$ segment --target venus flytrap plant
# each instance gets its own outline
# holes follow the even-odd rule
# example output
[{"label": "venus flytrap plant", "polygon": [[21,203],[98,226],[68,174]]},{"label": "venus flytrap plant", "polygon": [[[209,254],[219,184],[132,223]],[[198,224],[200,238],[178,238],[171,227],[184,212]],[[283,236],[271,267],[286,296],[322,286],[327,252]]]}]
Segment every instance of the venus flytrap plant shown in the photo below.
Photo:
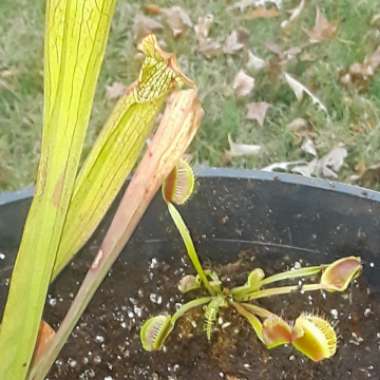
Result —
[{"label": "venus flytrap plant", "polygon": [[[286,344],[290,344],[297,350],[312,360],[317,362],[331,357],[336,353],[337,339],[334,329],[328,321],[319,316],[302,312],[293,325],[287,322],[279,316],[257,304],[250,302],[261,298],[265,298],[298,292],[302,294],[306,291],[315,291],[342,292],[346,290],[351,282],[359,275],[362,269],[360,258],[351,256],[340,259],[330,264],[308,267],[286,271],[266,277],[264,271],[259,267],[250,272],[246,284],[230,289],[223,287],[215,272],[203,270],[188,229],[180,214],[172,203],[184,204],[190,196],[194,186],[194,178],[190,166],[186,163],[180,161],[163,185],[163,196],[168,205],[169,212],[185,244],[190,260],[198,276],[187,275],[180,280],[178,287],[182,293],[186,293],[203,288],[209,295],[196,298],[182,305],[173,316],[167,315],[161,315],[150,318],[141,326],[140,339],[145,350],[152,351],[161,349],[169,335],[173,330],[178,319],[191,309],[204,306],[204,328],[206,332],[207,339],[211,340],[214,325],[222,308],[232,307],[241,316],[246,319],[259,340],[269,349]],[[300,279],[314,278],[320,275],[320,281],[293,285],[272,286],[279,282],[287,282]]]}]

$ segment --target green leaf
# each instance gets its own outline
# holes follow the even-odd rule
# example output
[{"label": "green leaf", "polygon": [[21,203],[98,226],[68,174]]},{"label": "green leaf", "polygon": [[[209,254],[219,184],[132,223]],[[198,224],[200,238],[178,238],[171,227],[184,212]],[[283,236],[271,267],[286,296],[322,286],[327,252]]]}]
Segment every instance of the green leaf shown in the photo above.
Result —
[{"label": "green leaf", "polygon": [[193,266],[197,272],[201,281],[210,294],[210,295],[214,295],[215,293],[214,289],[211,287],[206,275],[201,264],[195,248],[189,231],[182,217],[178,211],[172,203],[168,203],[168,209],[171,216],[177,229],[181,236],[186,248],[189,257],[191,261]]},{"label": "green leaf", "polygon": [[241,304],[237,302],[233,302],[232,305],[240,315],[246,319],[249,323],[258,338],[261,342],[264,342],[263,333],[263,327],[261,322],[257,317],[256,315],[252,313],[245,307]]},{"label": "green leaf", "polygon": [[149,35],[140,43],[139,48],[146,56],[142,66],[138,80],[128,88],[127,92],[116,105],[85,162],[76,181],[75,191],[69,207],[62,238],[54,270],[54,278],[90,237],[98,225],[136,163],[152,130],[154,121],[167,97],[177,84],[185,83],[189,85],[193,84],[177,67],[174,55],[166,53],[158,47],[156,39],[153,35]]},{"label": "green leaf", "polygon": [[0,379],[24,380],[31,361],[38,332],[46,295],[59,245],[70,200],[72,196],[84,139],[90,115],[97,80],[103,58],[112,16],[116,0],[48,0],[46,10],[45,53],[45,83],[44,126],[40,161],[35,196],[28,216],[14,270],[2,323],[0,338],[0,350],[1,354]]},{"label": "green leaf", "polygon": [[203,112],[200,106],[196,90],[192,89],[173,93],[169,100],[158,129],[155,134],[149,147],[138,167],[120,203],[110,227],[102,243],[97,255],[80,288],[67,314],[55,336],[46,351],[43,357],[34,364],[28,379],[39,380],[45,376],[72,330],[90,301],[96,290],[117,258],[122,249],[129,239],[152,199],[164,180],[169,174],[188,147],[199,127]]}]

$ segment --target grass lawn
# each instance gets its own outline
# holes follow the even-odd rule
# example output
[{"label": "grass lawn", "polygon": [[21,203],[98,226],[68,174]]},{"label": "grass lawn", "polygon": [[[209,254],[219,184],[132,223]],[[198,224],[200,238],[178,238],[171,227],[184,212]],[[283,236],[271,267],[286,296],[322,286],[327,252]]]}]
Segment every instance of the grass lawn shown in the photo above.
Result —
[{"label": "grass lawn", "polygon": [[[209,60],[198,52],[196,35],[191,28],[177,39],[173,38],[169,28],[165,27],[158,35],[166,44],[165,49],[176,53],[181,67],[198,85],[206,114],[202,128],[192,147],[194,162],[216,166],[224,165],[249,168],[261,168],[274,162],[301,160],[311,161],[314,157],[300,148],[306,136],[312,140],[320,158],[338,145],[343,143],[347,150],[347,156],[339,173],[339,180],[352,182],[352,176],[364,174],[368,168],[380,163],[380,70],[371,75],[368,81],[344,85],[341,80],[343,74],[354,62],[361,62],[380,45],[380,2],[373,0],[309,0],[298,18],[284,31],[280,23],[290,17],[288,11],[297,6],[299,1],[284,0],[277,17],[247,19],[253,8],[243,12],[230,10],[233,1],[213,0],[206,2],[193,0],[163,1],[153,2],[161,7],[178,5],[188,12],[195,25],[200,16],[210,13],[215,17],[209,37],[222,43],[233,30],[243,28],[249,31],[245,47],[235,55],[220,54]],[[38,159],[42,109],[42,77],[43,73],[42,48],[44,0],[0,0],[0,190],[16,189],[33,183]],[[93,141],[115,101],[106,97],[106,86],[116,82],[128,84],[135,79],[139,66],[132,27],[136,16],[143,13],[143,5],[151,2],[119,0],[103,70],[98,88],[87,146]],[[337,31],[334,37],[311,45],[307,31],[314,27],[317,5],[330,22],[336,24]],[[282,75],[285,70],[316,95],[327,108],[328,114],[320,111],[307,96],[299,102]],[[258,144],[263,147],[259,155],[235,158],[225,158],[228,147],[228,134],[236,141],[247,144]],[[255,88],[246,98],[236,98],[232,84],[235,76],[241,68],[256,80]],[[271,104],[263,126],[246,118],[247,103],[263,101]],[[268,67],[257,72],[246,68],[247,51],[253,52],[268,63]],[[273,53],[273,45],[280,52],[299,47],[295,58],[281,64],[279,54]],[[297,118],[302,118],[307,123],[306,132],[294,131],[288,125]],[[374,188],[379,188],[380,171],[364,184]],[[160,16],[148,16],[158,20]]]}]

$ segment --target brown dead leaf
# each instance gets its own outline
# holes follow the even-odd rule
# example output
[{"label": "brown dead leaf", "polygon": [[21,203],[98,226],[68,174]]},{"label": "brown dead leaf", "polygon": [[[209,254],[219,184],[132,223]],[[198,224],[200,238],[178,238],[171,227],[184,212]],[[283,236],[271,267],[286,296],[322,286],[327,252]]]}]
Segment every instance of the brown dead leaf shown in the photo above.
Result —
[{"label": "brown dead leaf", "polygon": [[316,96],[305,86],[289,74],[288,73],[284,73],[284,75],[285,79],[292,90],[299,101],[302,100],[304,92],[307,95],[311,98],[312,102],[318,106],[318,108],[327,114],[328,113],[327,109],[317,96]]},{"label": "brown dead leaf", "polygon": [[268,50],[276,56],[271,60],[270,65],[272,67],[278,68],[282,71],[281,67],[287,66],[289,62],[298,57],[298,56],[307,45],[306,44],[299,46],[294,46],[288,49],[284,50],[277,44],[273,42],[268,42],[264,44]]},{"label": "brown dead leaf", "polygon": [[360,183],[360,185],[367,187],[373,187],[376,185],[380,184],[380,163],[371,166],[367,168],[359,175],[355,178],[355,181]]},{"label": "brown dead leaf", "polygon": [[380,27],[380,13],[378,13],[374,15],[371,20],[370,25],[376,27]]},{"label": "brown dead leaf", "polygon": [[219,42],[209,38],[206,39],[201,41],[198,46],[198,51],[208,59],[210,59],[220,54],[222,50],[222,46]]},{"label": "brown dead leaf", "polygon": [[198,18],[198,22],[194,27],[195,34],[198,41],[198,51],[202,54],[208,59],[210,59],[220,53],[222,49],[222,47],[220,43],[208,37],[210,32],[211,27],[214,19],[213,15],[210,14],[203,17]]},{"label": "brown dead leaf", "polygon": [[35,361],[42,356],[48,344],[51,340],[54,337],[55,333],[54,329],[46,322],[42,321],[40,325],[40,327],[35,350],[33,360]]},{"label": "brown dead leaf", "polygon": [[241,13],[245,12],[247,8],[254,7],[265,7],[275,5],[279,10],[282,6],[282,0],[240,0],[232,5],[230,8],[232,10],[236,10],[236,9],[240,10]]},{"label": "brown dead leaf", "polygon": [[134,24],[133,27],[133,33],[134,37],[137,42],[149,34],[161,31],[163,28],[162,24],[156,20],[150,17],[142,15],[143,14],[138,14],[135,18]]},{"label": "brown dead leaf", "polygon": [[222,47],[220,43],[212,39],[208,38],[207,39],[200,41],[198,45],[198,51],[208,59],[210,59],[220,54],[222,50]]},{"label": "brown dead leaf", "polygon": [[240,70],[235,77],[233,83],[233,88],[237,97],[243,97],[249,95],[253,89],[255,84],[255,79],[244,72],[244,70]]},{"label": "brown dead leaf", "polygon": [[242,144],[233,142],[233,141],[230,135],[228,135],[228,140],[230,148],[230,150],[226,152],[226,156],[233,158],[233,157],[250,156],[259,154],[262,150],[262,148],[260,145],[248,144]]},{"label": "brown dead leaf", "polygon": [[271,106],[272,105],[266,102],[252,102],[248,104],[247,105],[247,111],[246,118],[249,120],[256,120],[260,126],[263,126],[267,111]]},{"label": "brown dead leaf", "polygon": [[192,27],[193,24],[189,16],[184,9],[179,6],[174,6],[170,8],[165,8],[161,9],[161,13],[163,16],[164,20],[169,27],[172,31],[174,37],[176,38],[183,34],[187,29]]},{"label": "brown dead leaf", "polygon": [[288,27],[294,21],[299,17],[303,10],[305,5],[305,0],[301,0],[298,6],[290,11],[290,15],[289,19],[284,21],[281,23],[281,27],[284,29]]},{"label": "brown dead leaf", "polygon": [[143,9],[144,13],[151,15],[156,15],[160,14],[161,10],[161,9],[158,5],[151,3],[152,4],[147,4],[143,6]]},{"label": "brown dead leaf", "polygon": [[342,73],[341,78],[341,82],[346,85],[353,84],[362,89],[366,88],[368,86],[368,82],[374,75],[380,66],[380,45],[372,54],[366,57],[362,63],[355,63],[350,66],[348,70]]},{"label": "brown dead leaf", "polygon": [[328,21],[320,11],[319,6],[316,9],[316,15],[315,24],[312,30],[306,32],[309,36],[311,43],[318,43],[322,41],[331,39],[336,35],[337,25]]},{"label": "brown dead leaf", "polygon": [[243,49],[246,43],[249,36],[249,34],[245,29],[239,28],[241,29],[235,30],[226,38],[226,39],[223,46],[223,52],[226,54],[232,55],[236,54],[241,50]]},{"label": "brown dead leaf", "polygon": [[262,18],[266,19],[271,18],[278,17],[280,13],[279,12],[276,7],[265,8],[267,7],[258,7],[258,8],[250,10],[243,15],[239,17],[239,19],[246,20],[252,20],[260,18]]},{"label": "brown dead leaf", "polygon": [[256,71],[260,71],[261,70],[267,66],[267,63],[261,58],[255,55],[253,52],[249,51],[248,50],[248,55],[247,60],[245,65],[247,69]]},{"label": "brown dead leaf", "polygon": [[120,97],[126,93],[127,88],[123,83],[119,82],[115,82],[111,85],[106,86],[106,97],[111,100],[116,99]]},{"label": "brown dead leaf", "polygon": [[209,14],[203,17],[199,17],[197,23],[194,27],[194,30],[198,41],[207,39],[209,35],[210,30],[214,20],[213,14]]},{"label": "brown dead leaf", "polygon": [[297,118],[295,119],[287,125],[287,128],[291,131],[297,132],[306,129],[308,126],[308,124],[306,120],[302,118]]},{"label": "brown dead leaf", "polygon": [[317,153],[316,148],[314,142],[311,138],[307,137],[306,137],[303,142],[301,146],[301,148],[304,152],[309,154],[315,157],[317,157]]},{"label": "brown dead leaf", "polygon": [[302,118],[297,118],[287,125],[287,128],[294,134],[295,140],[295,144],[298,144],[297,145],[303,141],[308,138],[315,138],[316,134],[314,130],[313,131],[313,126],[304,119]]},{"label": "brown dead leaf", "polygon": [[292,168],[291,171],[293,173],[299,174],[306,177],[311,177],[316,174],[316,170],[318,163],[318,159],[316,158],[311,161],[303,165],[299,165]]},{"label": "brown dead leaf", "polygon": [[273,163],[267,166],[260,169],[261,170],[273,172],[274,171],[289,171],[291,167],[293,167],[297,165],[305,164],[306,162],[303,160],[296,160],[298,161],[279,162]]},{"label": "brown dead leaf", "polygon": [[347,156],[347,150],[343,145],[339,145],[331,150],[331,151],[321,158],[320,159],[316,158],[311,161],[305,165],[297,166],[291,169],[292,172],[300,174],[308,177],[313,176],[329,178],[338,178],[338,173],[343,165],[344,161]]}]

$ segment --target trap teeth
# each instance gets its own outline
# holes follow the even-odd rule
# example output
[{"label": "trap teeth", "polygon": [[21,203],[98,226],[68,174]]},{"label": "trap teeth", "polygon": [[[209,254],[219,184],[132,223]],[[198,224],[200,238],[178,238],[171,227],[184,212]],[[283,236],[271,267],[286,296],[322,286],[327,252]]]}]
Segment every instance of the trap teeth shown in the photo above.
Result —
[{"label": "trap teeth", "polygon": [[318,316],[305,314],[301,314],[297,319],[295,323],[294,330],[298,332],[300,336],[292,342],[293,346],[299,351],[312,360],[317,362],[331,357],[335,354],[337,346],[337,338],[334,329],[328,321]]},{"label": "trap teeth", "polygon": [[140,333],[140,339],[144,349],[147,351],[152,351],[159,350],[162,346],[171,330],[171,316],[167,315],[160,315],[151,318],[145,321],[141,328]]},{"label": "trap teeth", "polygon": [[193,171],[190,165],[186,161],[182,159],[178,163],[169,175],[165,181],[163,185],[162,190],[163,197],[166,202],[170,202],[177,205],[181,205],[185,203],[190,197],[194,189],[194,185],[195,181]]}]

